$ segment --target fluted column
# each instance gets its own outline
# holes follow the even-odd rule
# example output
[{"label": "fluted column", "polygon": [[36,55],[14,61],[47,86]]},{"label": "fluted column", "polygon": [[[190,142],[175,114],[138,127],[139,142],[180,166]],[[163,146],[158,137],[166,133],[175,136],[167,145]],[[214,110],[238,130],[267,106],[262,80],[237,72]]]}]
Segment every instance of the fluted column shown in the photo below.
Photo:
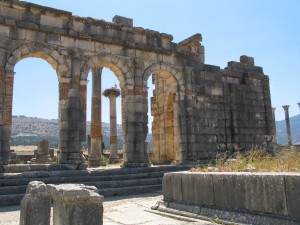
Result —
[{"label": "fluted column", "polygon": [[291,130],[290,126],[289,111],[289,105],[286,105],[282,106],[285,112],[286,129],[287,133],[287,137],[288,145],[292,145]]},{"label": "fluted column", "polygon": [[272,108],[272,114],[274,122],[273,131],[272,130],[273,137],[273,141],[276,145],[277,143],[277,134],[276,125],[275,112],[276,108]]},{"label": "fluted column", "polygon": [[102,160],[102,137],[101,104],[101,75],[103,67],[93,67],[92,70],[92,103],[91,130],[91,140],[90,144],[91,144],[89,156],[89,166],[92,167],[99,167]]},{"label": "fluted column", "polygon": [[115,87],[112,88],[108,89],[106,89],[103,94],[103,95],[109,98],[110,102],[110,159],[110,163],[116,163],[120,161],[119,156],[118,158],[117,141],[117,126],[116,107],[116,99],[120,94],[120,90]]}]

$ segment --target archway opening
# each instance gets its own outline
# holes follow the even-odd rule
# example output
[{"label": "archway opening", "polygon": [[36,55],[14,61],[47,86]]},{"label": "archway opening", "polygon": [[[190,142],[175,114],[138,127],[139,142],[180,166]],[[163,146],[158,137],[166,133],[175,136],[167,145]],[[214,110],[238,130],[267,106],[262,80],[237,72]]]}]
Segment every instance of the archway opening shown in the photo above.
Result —
[{"label": "archway opening", "polygon": [[151,154],[151,162],[154,164],[169,164],[176,160],[176,154],[179,148],[178,145],[178,139],[176,139],[176,134],[178,134],[177,117],[177,106],[176,99],[177,87],[177,83],[174,77],[170,73],[163,71],[157,70],[149,77],[147,82],[148,86],[148,109],[149,111],[148,116],[149,126],[149,130],[152,130],[151,135],[148,135],[147,140],[153,142],[149,146]]},{"label": "archway opening", "polygon": [[22,161],[26,161],[26,154],[28,159],[33,155],[33,150],[37,149],[37,145],[40,140],[45,139],[49,140],[49,148],[58,148],[58,96],[59,92],[58,83],[59,85],[58,78],[54,69],[53,68],[54,62],[49,62],[42,57],[38,58],[34,55],[28,55],[27,57],[22,59],[15,65],[14,70],[15,73],[14,78],[13,91],[12,116],[11,149],[16,151]]},{"label": "archway opening", "polygon": [[[115,88],[119,89],[121,91],[123,79],[120,79],[119,75],[117,75],[106,65],[100,64],[96,66],[101,68],[103,68],[99,75],[100,77],[100,93],[98,93],[101,97],[100,116],[101,124],[102,146],[101,146],[103,158],[107,163],[109,161],[110,153],[110,145],[111,135],[110,124],[111,120],[110,109],[110,101],[108,97],[103,96],[103,92],[108,89]],[[83,147],[85,148],[84,155],[90,155],[91,146],[92,132],[92,124],[93,120],[92,118],[92,114],[93,100],[92,102],[93,94],[93,75],[91,70],[88,74],[87,81],[87,129],[86,133],[87,135],[86,142],[83,143]],[[120,95],[116,99],[116,105],[117,137],[117,147],[120,158],[121,156],[123,147],[122,118],[122,99]]]}]

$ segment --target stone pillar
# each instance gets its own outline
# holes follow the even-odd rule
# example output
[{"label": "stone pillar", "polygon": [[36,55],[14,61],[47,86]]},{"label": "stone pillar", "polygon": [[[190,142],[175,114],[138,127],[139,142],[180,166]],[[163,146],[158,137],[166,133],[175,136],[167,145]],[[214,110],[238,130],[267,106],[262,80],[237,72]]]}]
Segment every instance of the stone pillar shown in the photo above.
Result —
[{"label": "stone pillar", "polygon": [[0,86],[1,92],[1,98],[0,117],[1,115],[0,122],[0,129],[1,133],[0,138],[1,138],[0,155],[0,165],[8,165],[9,161],[10,147],[10,141],[12,122],[12,110],[13,92],[14,72],[8,73],[7,74],[4,70],[0,70],[1,88]]},{"label": "stone pillar", "polygon": [[44,139],[45,140],[41,140],[38,145],[38,149],[36,159],[36,163],[45,163],[50,162],[52,161],[50,157],[49,143],[48,140]]},{"label": "stone pillar", "polygon": [[103,94],[104,96],[109,98],[110,102],[110,162],[112,163],[116,163],[120,161],[118,156],[117,141],[117,127],[116,108],[116,99],[120,94],[120,90],[115,87],[108,89],[105,90]]},{"label": "stone pillar", "polygon": [[38,181],[33,181],[28,184],[26,191],[26,195],[23,198],[21,202],[20,217],[20,225],[31,225],[35,224],[44,225],[50,225],[50,216],[51,204],[50,195],[48,194],[46,185],[42,182]]},{"label": "stone pillar", "polygon": [[[59,120],[59,148],[60,152],[59,159],[59,163],[64,164],[68,164],[73,166],[78,169],[82,169],[86,168],[83,156],[81,152],[81,126],[83,122],[84,118],[83,113],[83,105],[80,99],[79,90],[77,89],[69,89],[67,92],[67,99],[60,99]],[[63,93],[60,89],[60,98],[64,92]]]},{"label": "stone pillar", "polygon": [[287,133],[287,137],[288,145],[292,145],[291,130],[290,126],[289,111],[289,105],[286,105],[282,106],[285,112],[286,128]]},{"label": "stone pillar", "polygon": [[124,104],[124,115],[126,123],[125,130],[125,146],[123,160],[124,161],[123,166],[126,167],[146,167],[150,166],[149,161],[148,154],[145,148],[145,142],[148,131],[148,118],[147,114],[148,110],[147,99],[148,94],[147,87],[141,86],[136,86],[131,90],[125,90],[122,93]]},{"label": "stone pillar", "polygon": [[101,115],[101,75],[103,67],[93,67],[92,70],[92,103],[91,130],[91,143],[90,141],[91,146],[89,156],[89,166],[92,167],[99,167],[102,160],[101,150],[102,148],[102,129],[101,122],[102,124]]},{"label": "stone pillar", "polygon": [[300,109],[300,103],[297,103],[299,107]]},{"label": "stone pillar", "polygon": [[276,145],[277,143],[277,134],[276,125],[275,112],[276,108],[272,108],[272,112],[274,123],[273,130],[272,134],[273,132],[273,141]]},{"label": "stone pillar", "polygon": [[47,185],[48,190],[50,193],[53,200],[53,225],[66,225],[70,224],[75,225],[103,225],[103,196],[99,195],[96,187],[92,186],[87,186],[80,184],[68,184],[54,185],[50,184],[52,185]]}]

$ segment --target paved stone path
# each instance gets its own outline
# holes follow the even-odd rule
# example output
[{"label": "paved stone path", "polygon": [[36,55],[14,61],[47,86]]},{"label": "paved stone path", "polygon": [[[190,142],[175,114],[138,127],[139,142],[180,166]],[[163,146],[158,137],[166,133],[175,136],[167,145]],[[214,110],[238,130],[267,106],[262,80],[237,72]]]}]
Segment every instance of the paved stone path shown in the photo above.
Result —
[{"label": "paved stone path", "polygon": [[[156,202],[162,199],[162,195],[155,193],[151,194],[147,194],[128,196],[106,197],[104,203],[104,225],[183,225],[187,224],[200,225],[210,225],[214,224],[204,221],[200,221],[192,220],[190,221],[177,219],[161,214],[156,211],[151,210],[151,206],[155,206]],[[19,225],[19,206],[12,206],[8,207],[0,207],[0,225]]]}]

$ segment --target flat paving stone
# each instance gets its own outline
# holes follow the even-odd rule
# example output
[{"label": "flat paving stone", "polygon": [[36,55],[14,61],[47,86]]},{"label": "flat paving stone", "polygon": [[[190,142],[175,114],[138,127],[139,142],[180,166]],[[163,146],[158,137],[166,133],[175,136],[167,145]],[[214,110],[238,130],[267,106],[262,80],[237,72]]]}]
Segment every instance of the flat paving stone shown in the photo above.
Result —
[{"label": "flat paving stone", "polygon": [[[162,195],[159,193],[152,193],[148,194],[125,196],[121,196],[109,197],[105,198],[103,203],[104,209],[104,215],[103,224],[106,225],[184,225],[188,224],[197,225],[211,225],[215,224],[205,221],[200,221],[190,222],[186,220],[181,220],[177,219],[161,214],[156,211],[151,210],[151,206],[155,206],[156,202],[162,200]],[[10,206],[8,207],[0,207],[0,225],[19,225],[20,210],[20,206]]]}]

